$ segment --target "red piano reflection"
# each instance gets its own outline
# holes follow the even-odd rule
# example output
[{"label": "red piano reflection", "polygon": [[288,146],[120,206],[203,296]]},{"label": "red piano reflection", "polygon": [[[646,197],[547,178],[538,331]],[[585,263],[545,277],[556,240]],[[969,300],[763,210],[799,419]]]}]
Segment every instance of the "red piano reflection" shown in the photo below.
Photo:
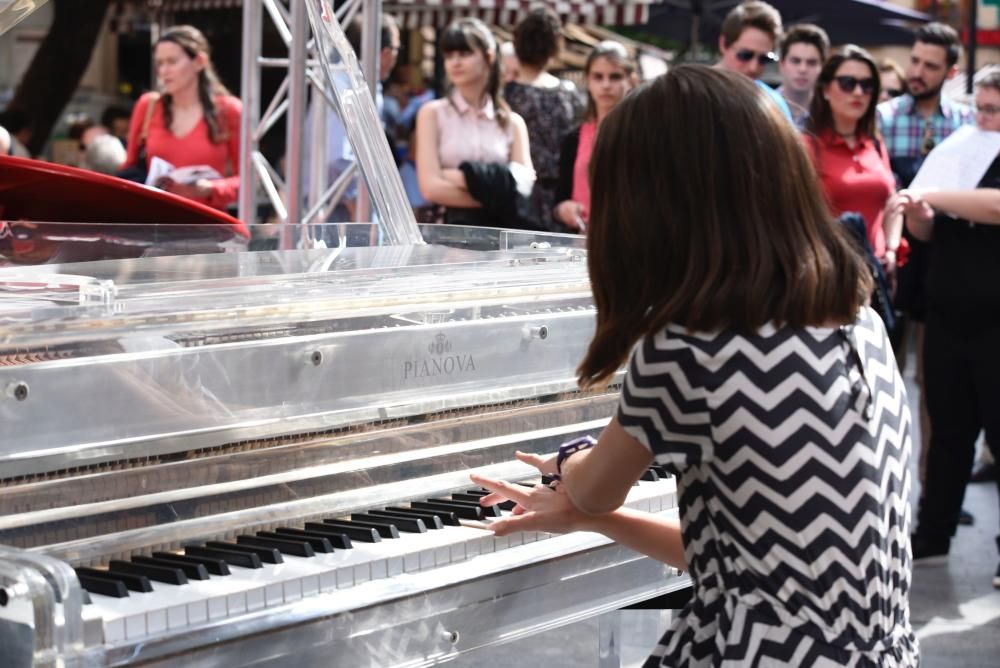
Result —
[{"label": "red piano reflection", "polygon": [[8,156],[0,156],[0,263],[36,264],[72,262],[156,255],[219,252],[246,244],[250,236],[247,227],[240,221],[216,209],[163,191],[113,177],[66,166]]}]

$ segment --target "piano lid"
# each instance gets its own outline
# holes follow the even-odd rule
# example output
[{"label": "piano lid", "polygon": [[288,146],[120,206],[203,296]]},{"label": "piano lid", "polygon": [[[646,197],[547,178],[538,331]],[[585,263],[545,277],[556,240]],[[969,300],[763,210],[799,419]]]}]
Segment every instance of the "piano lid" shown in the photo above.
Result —
[{"label": "piano lid", "polygon": [[119,178],[77,168],[43,161],[0,155],[0,219],[10,221],[51,221],[71,223],[202,224],[225,226],[244,237],[250,236],[246,226],[238,220],[219,210],[186,198]]}]

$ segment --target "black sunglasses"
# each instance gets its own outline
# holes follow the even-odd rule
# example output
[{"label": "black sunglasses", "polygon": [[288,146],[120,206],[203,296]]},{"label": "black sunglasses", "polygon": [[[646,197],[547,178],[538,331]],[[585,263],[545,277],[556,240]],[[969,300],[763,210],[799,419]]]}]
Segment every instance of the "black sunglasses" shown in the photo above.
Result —
[{"label": "black sunglasses", "polygon": [[759,65],[764,66],[778,61],[778,57],[774,52],[758,53],[752,50],[746,49],[741,49],[735,53],[735,57],[740,61],[746,63],[756,58]]},{"label": "black sunglasses", "polygon": [[870,77],[861,79],[853,76],[839,76],[834,78],[841,90],[845,93],[853,93],[856,87],[860,86],[863,94],[870,94],[874,91],[876,83],[875,79]]},{"label": "black sunglasses", "polygon": [[904,94],[904,92],[902,89],[892,88],[886,88],[885,91],[889,98],[893,98],[898,97]]}]

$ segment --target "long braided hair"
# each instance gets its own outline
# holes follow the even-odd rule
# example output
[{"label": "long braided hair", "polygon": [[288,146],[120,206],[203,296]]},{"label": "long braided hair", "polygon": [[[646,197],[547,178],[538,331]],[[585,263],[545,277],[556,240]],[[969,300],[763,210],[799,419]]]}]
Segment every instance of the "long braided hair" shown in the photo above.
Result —
[{"label": "long braided hair", "polygon": [[[210,45],[201,31],[191,25],[180,25],[169,28],[161,35],[156,44],[167,42],[176,43],[192,60],[201,54],[205,54],[205,66],[198,74],[198,98],[202,105],[204,116],[212,143],[219,144],[229,139],[229,130],[220,121],[215,98],[221,95],[230,95],[228,89],[223,85],[216,72],[212,63]],[[169,128],[172,124],[172,95],[163,94],[162,99],[165,125]]]}]

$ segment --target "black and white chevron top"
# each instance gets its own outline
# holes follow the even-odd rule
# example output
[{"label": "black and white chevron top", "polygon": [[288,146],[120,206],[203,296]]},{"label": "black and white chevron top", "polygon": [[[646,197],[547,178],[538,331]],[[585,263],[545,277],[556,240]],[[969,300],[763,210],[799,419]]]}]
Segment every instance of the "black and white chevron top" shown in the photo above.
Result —
[{"label": "black and white chevron top", "polygon": [[693,334],[674,326],[644,339],[632,355],[618,414],[621,425],[654,452],[656,461],[677,476],[683,541],[695,595],[666,633],[645,666],[916,666],[918,649],[909,621],[910,556],[910,418],[903,386],[881,319],[865,308],[852,328],[766,328],[750,338],[732,333]]}]

